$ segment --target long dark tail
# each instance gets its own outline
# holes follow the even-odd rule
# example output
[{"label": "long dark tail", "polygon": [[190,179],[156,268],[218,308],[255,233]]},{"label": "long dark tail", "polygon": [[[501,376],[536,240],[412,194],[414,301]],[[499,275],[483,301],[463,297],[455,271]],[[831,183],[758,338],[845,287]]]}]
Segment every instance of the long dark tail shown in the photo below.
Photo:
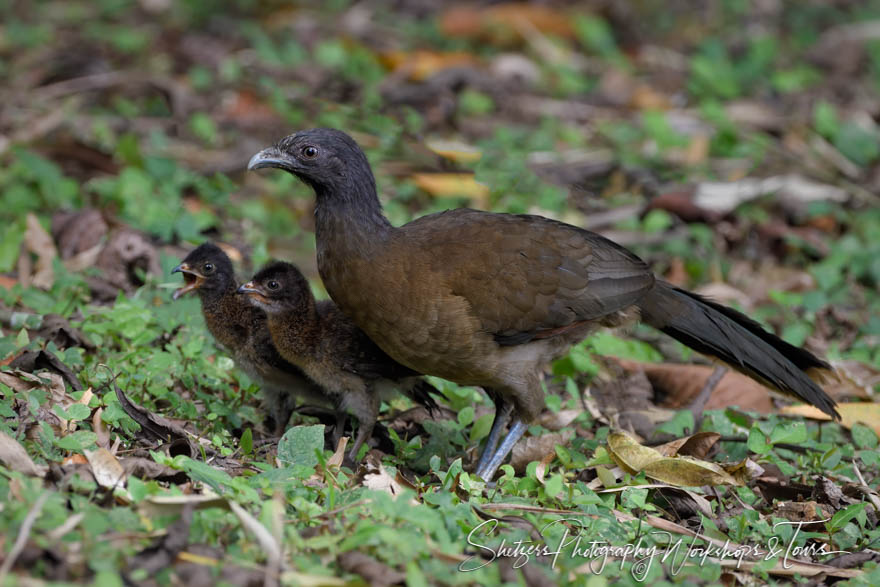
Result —
[{"label": "long dark tail", "polygon": [[711,301],[697,294],[680,289],[659,280],[655,286],[639,303],[642,321],[676,339],[694,350],[718,359],[758,381],[790,397],[794,397],[813,405],[836,419],[840,418],[833,401],[806,373],[812,369],[830,369],[829,365],[808,351],[790,344],[763,329],[761,325],[738,311]]}]

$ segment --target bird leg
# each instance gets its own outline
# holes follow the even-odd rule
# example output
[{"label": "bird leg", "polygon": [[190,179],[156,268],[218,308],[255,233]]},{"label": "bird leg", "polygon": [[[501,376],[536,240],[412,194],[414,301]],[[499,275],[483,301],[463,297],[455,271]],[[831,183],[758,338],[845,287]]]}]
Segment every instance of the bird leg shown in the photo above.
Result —
[{"label": "bird leg", "polygon": [[499,396],[496,402],[496,410],[494,420],[484,448],[474,472],[478,475],[483,471],[494,453],[501,437],[502,432],[507,425],[509,421],[513,406],[511,403],[505,401]]},{"label": "bird leg", "polygon": [[498,447],[496,452],[492,456],[485,468],[478,469],[477,474],[485,481],[491,481],[498,468],[510,452],[515,444],[523,435],[527,428],[527,424],[518,417],[515,417],[511,424],[507,435]]}]

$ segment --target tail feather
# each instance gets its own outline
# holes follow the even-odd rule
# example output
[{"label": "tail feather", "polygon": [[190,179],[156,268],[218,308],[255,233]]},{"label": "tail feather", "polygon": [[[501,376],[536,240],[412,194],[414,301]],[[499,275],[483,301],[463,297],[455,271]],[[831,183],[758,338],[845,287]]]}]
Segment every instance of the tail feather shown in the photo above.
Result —
[{"label": "tail feather", "polygon": [[830,369],[829,365],[808,351],[790,344],[764,329],[760,324],[736,310],[711,301],[697,294],[677,288],[667,283],[658,281],[656,285],[639,303],[643,321],[699,352],[716,358],[785,395],[810,403],[836,419],[840,418],[833,400],[808,376],[807,371],[818,369]]}]

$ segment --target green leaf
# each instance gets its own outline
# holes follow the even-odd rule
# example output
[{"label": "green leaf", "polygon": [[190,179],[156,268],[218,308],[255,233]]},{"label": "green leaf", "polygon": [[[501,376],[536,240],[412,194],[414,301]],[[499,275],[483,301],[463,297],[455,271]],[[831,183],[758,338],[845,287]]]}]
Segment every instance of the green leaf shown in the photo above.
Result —
[{"label": "green leaf", "polygon": [[219,494],[224,494],[223,487],[227,487],[233,485],[233,479],[224,471],[215,468],[203,462],[184,456],[178,457],[181,467],[193,481],[198,481],[206,484]]},{"label": "green leaf", "polygon": [[252,453],[253,449],[253,435],[252,430],[249,426],[243,433],[240,440],[240,447],[244,455],[248,455]]},{"label": "green leaf", "polygon": [[868,130],[854,123],[847,122],[842,125],[833,140],[834,146],[846,157],[861,167],[866,167],[880,156],[880,141],[876,132]]},{"label": "green leaf", "polygon": [[298,426],[288,429],[279,442],[278,447],[278,459],[286,465],[303,465],[313,467],[319,463],[316,451],[323,451],[324,441],[324,425],[314,425],[310,426]]},{"label": "green leaf", "polygon": [[793,422],[786,424],[782,424],[775,426],[770,435],[770,442],[773,444],[783,443],[790,444],[799,444],[805,442],[808,437],[806,427],[803,422]]},{"label": "green leaf", "polygon": [[832,531],[838,530],[842,528],[848,523],[862,514],[864,514],[867,503],[865,502],[862,502],[853,504],[836,512],[826,526]]},{"label": "green leaf", "polygon": [[747,445],[749,450],[757,454],[765,454],[770,451],[771,445],[766,435],[756,426],[755,426],[750,429]]},{"label": "green leaf", "polygon": [[86,449],[94,447],[97,439],[97,435],[89,431],[76,431],[68,435],[60,438],[56,438],[55,443],[57,447],[62,449],[81,452]]},{"label": "green leaf", "polygon": [[473,406],[466,406],[458,412],[457,417],[457,421],[462,427],[466,427],[472,423],[474,418],[474,410]]},{"label": "green leaf", "polygon": [[28,345],[30,341],[28,333],[26,329],[22,328],[19,332],[15,339],[16,345],[20,348],[24,347]]},{"label": "green leaf", "polygon": [[25,228],[22,222],[16,222],[7,224],[0,235],[0,273],[10,272],[13,269],[19,256]]},{"label": "green leaf", "polygon": [[74,403],[67,408],[67,419],[77,421],[84,420],[91,415],[91,410],[88,406],[78,403]]},{"label": "green leaf", "polygon": [[878,445],[878,438],[876,433],[870,428],[860,423],[856,423],[851,427],[851,432],[854,444],[861,449],[875,449]]},{"label": "green leaf", "polygon": [[561,475],[557,474],[553,474],[546,480],[544,490],[545,488],[545,495],[549,498],[554,498],[562,492],[563,488],[563,479]]},{"label": "green leaf", "polygon": [[494,413],[487,413],[476,420],[471,428],[469,440],[472,443],[477,442],[489,435],[494,418]]}]

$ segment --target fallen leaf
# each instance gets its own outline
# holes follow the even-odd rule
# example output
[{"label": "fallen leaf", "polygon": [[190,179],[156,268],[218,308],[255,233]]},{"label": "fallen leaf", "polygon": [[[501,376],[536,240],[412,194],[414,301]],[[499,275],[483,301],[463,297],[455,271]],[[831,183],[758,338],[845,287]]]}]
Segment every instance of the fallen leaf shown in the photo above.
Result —
[{"label": "fallen leaf", "polygon": [[[841,416],[841,425],[850,430],[855,423],[860,423],[871,428],[876,434],[880,435],[880,403],[854,402],[852,403],[838,403],[837,409]],[[831,420],[830,416],[810,405],[801,404],[782,407],[780,413],[809,418],[817,420]]]},{"label": "fallen leaf", "polygon": [[8,469],[32,476],[40,477],[44,477],[49,469],[46,465],[36,465],[31,459],[19,442],[0,430],[0,462]]},{"label": "fallen leaf", "polygon": [[417,173],[410,176],[411,180],[420,188],[435,197],[454,197],[458,196],[470,199],[474,206],[480,209],[488,208],[489,187],[476,181],[472,173]]},{"label": "fallen leaf", "polygon": [[622,469],[631,474],[636,474],[646,468],[649,464],[664,459],[663,455],[655,449],[641,445],[628,434],[620,432],[611,432],[607,438],[607,446],[609,454],[612,458]]},{"label": "fallen leaf", "polygon": [[455,67],[470,66],[479,66],[479,61],[474,55],[464,52],[440,52],[425,50],[417,50],[412,52],[398,51],[391,51],[380,54],[380,60],[390,71],[403,73],[410,79],[416,81],[422,81],[443,70]]},{"label": "fallen leaf", "polygon": [[876,396],[874,389],[880,382],[880,370],[868,364],[853,360],[839,360],[831,363],[837,375],[837,380],[828,386],[834,389],[833,397],[842,397],[847,396],[871,400]]},{"label": "fallen leaf", "polygon": [[811,522],[829,520],[833,514],[833,510],[814,501],[796,502],[787,501],[775,504],[773,513],[777,516],[793,522]]},{"label": "fallen leaf", "polygon": [[698,433],[671,441],[655,448],[658,452],[665,456],[685,455],[697,458],[704,458],[721,437],[717,432],[698,432]]},{"label": "fallen leaf", "polygon": [[527,27],[545,34],[565,38],[573,38],[575,34],[572,18],[563,12],[546,5],[511,2],[481,8],[469,6],[457,6],[448,10],[441,16],[439,25],[442,32],[448,37],[487,40],[499,45],[507,45],[524,40],[524,28]]},{"label": "fallen leaf", "polygon": [[776,176],[763,179],[748,178],[733,182],[704,182],[697,186],[693,202],[700,208],[720,214],[727,214],[743,203],[764,195],[776,194],[780,198],[788,198],[800,202],[829,201],[840,202],[846,200],[848,196],[847,191],[836,186],[814,182],[795,174]]},{"label": "fallen leaf", "polygon": [[551,431],[558,431],[568,426],[579,416],[585,411],[582,409],[562,409],[558,411],[545,411],[540,417],[538,422],[543,427]]},{"label": "fallen leaf", "polygon": [[362,465],[365,469],[363,476],[362,485],[371,490],[384,492],[397,497],[403,492],[403,488],[397,480],[389,474],[376,456],[372,453],[368,453]]},{"label": "fallen leaf", "polygon": [[54,273],[52,262],[58,255],[57,250],[50,234],[43,228],[38,219],[33,213],[28,213],[26,217],[26,227],[23,244],[27,252],[35,254],[37,258],[33,274],[28,277],[29,284],[44,290],[49,290],[54,282]]},{"label": "fallen leaf", "polygon": [[84,450],[85,456],[91,468],[91,470],[98,484],[106,489],[113,489],[117,487],[124,487],[126,482],[126,473],[122,465],[110,451],[102,447],[95,450]]},{"label": "fallen leaf", "polygon": [[684,456],[675,458],[665,458],[652,462],[645,466],[643,470],[646,476],[672,485],[696,487],[706,485],[742,485],[739,481],[729,474],[718,464],[689,457]]},{"label": "fallen leaf", "polygon": [[343,570],[360,576],[371,586],[388,586],[405,582],[406,576],[405,574],[392,568],[387,565],[364,553],[352,550],[338,555],[337,561]]},{"label": "fallen leaf", "polygon": [[556,455],[555,450],[547,453],[541,460],[536,468],[535,473],[537,481],[542,485],[545,483],[544,478],[548,467]]},{"label": "fallen leaf", "polygon": [[339,440],[334,454],[328,459],[326,463],[328,467],[339,467],[342,465],[345,455],[345,450],[347,446],[349,438],[344,436],[338,439]]},{"label": "fallen leaf", "polygon": [[[617,359],[621,366],[628,371],[643,371],[648,378],[652,386],[661,396],[660,406],[672,408],[681,408],[689,405],[699,394],[707,380],[714,370],[712,366],[665,363],[646,363],[622,359]],[[734,371],[728,371],[718,383],[704,409],[721,409],[734,405],[744,409],[764,413],[771,413],[775,411],[770,392],[767,388],[746,376]]]},{"label": "fallen leaf", "polygon": [[425,144],[431,151],[451,161],[463,163],[472,163],[480,160],[482,153],[477,147],[460,142],[454,141],[432,140],[428,140]]},{"label": "fallen leaf", "polygon": [[549,454],[555,454],[555,447],[557,444],[565,446],[574,437],[574,433],[571,429],[561,432],[529,437],[522,439],[516,444],[511,452],[510,465],[519,473],[523,472],[528,464],[533,461],[541,461]]}]

